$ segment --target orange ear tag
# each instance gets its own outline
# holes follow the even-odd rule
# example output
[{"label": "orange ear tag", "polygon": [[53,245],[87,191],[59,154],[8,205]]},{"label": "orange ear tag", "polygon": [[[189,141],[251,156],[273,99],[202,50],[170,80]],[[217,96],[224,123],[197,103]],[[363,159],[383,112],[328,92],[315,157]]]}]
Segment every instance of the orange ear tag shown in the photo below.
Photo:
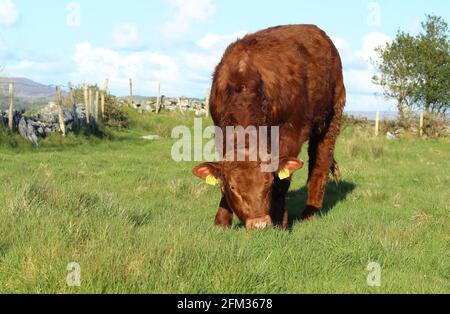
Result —
[{"label": "orange ear tag", "polygon": [[286,168],[285,168],[279,172],[278,175],[279,179],[282,180],[289,178],[291,176],[290,171]]},{"label": "orange ear tag", "polygon": [[218,182],[218,179],[212,175],[208,175],[205,180],[207,184],[213,186],[217,186]]}]

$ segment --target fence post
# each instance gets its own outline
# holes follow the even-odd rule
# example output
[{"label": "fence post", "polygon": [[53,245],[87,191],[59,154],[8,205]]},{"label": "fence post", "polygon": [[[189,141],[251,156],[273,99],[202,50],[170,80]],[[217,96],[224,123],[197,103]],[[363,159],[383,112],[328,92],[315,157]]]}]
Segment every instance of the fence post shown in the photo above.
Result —
[{"label": "fence post", "polygon": [[92,88],[89,88],[89,92],[88,93],[89,97],[88,104],[89,110],[88,121],[88,125],[91,126],[91,116],[93,113],[92,114],[93,103],[92,103],[93,101]]},{"label": "fence post", "polygon": [[94,103],[94,119],[96,123],[98,122],[99,114],[99,91],[100,90],[96,89]]},{"label": "fence post", "polygon": [[106,120],[105,119],[105,95],[106,91],[104,90],[102,90],[100,95],[101,101],[101,113],[102,121]]},{"label": "fence post", "polygon": [[102,89],[100,94],[101,100],[101,111],[102,121],[105,121],[105,95],[107,95],[109,86],[109,80],[110,79],[106,78],[104,83],[103,90]]},{"label": "fence post", "polygon": [[57,87],[56,88],[56,103],[58,111],[59,121],[60,131],[62,132],[63,136],[66,136],[66,130],[65,126],[64,115],[62,105],[62,101],[61,90],[59,86]]},{"label": "fence post", "polygon": [[88,90],[88,86],[85,82],[84,87],[84,100],[85,108],[86,122],[88,126],[90,123],[90,116],[89,107]]},{"label": "fence post", "polygon": [[75,106],[75,100],[73,92],[73,87],[71,82],[68,82],[68,87],[69,93],[68,97],[70,102],[72,106]]},{"label": "fence post", "polygon": [[73,87],[71,82],[68,82],[69,95],[68,95],[70,103],[71,103],[72,107],[75,129],[78,129],[78,123],[79,125],[77,113],[75,100],[75,96],[73,91]]},{"label": "fence post", "polygon": [[109,88],[109,80],[107,77],[105,80],[103,89],[105,93],[107,93]]},{"label": "fence post", "polygon": [[162,103],[160,102],[162,102],[161,95],[161,85],[162,84],[158,83],[157,88],[157,98],[156,109],[156,113],[159,114],[161,110]]},{"label": "fence post", "polygon": [[178,107],[181,113],[184,114],[182,107],[181,101],[181,97],[177,97],[178,105]]},{"label": "fence post", "polygon": [[376,113],[375,128],[375,136],[378,137],[379,135],[380,119],[380,112],[378,109]]},{"label": "fence post", "polygon": [[9,86],[9,104],[8,121],[8,125],[11,132],[13,131],[14,125],[14,120],[13,122],[14,117],[14,113],[13,109],[14,105],[14,83],[10,83]]},{"label": "fence post", "polygon": [[422,111],[420,114],[420,122],[419,129],[420,137],[423,137],[424,120],[424,114]]},{"label": "fence post", "polygon": [[206,91],[205,102],[206,116],[209,117],[210,113],[210,101],[211,89],[209,88],[208,87]]},{"label": "fence post", "polygon": [[130,95],[129,104],[132,108],[133,104],[133,82],[131,78],[129,79],[130,85]]}]

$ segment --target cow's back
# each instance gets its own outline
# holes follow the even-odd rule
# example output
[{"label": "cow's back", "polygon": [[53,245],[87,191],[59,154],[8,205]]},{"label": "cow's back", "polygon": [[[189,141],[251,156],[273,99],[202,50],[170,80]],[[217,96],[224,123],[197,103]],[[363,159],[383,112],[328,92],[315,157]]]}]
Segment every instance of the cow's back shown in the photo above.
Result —
[{"label": "cow's back", "polygon": [[325,123],[328,115],[333,111],[334,99],[338,91],[343,88],[343,82],[341,61],[337,50],[327,35],[317,27],[312,25],[291,25],[271,28],[249,35],[229,46],[215,72],[210,102],[212,116],[216,124],[221,127],[232,125],[240,125],[245,127],[251,125],[275,125],[282,126],[289,125],[296,133],[303,132],[308,133],[310,128]]}]

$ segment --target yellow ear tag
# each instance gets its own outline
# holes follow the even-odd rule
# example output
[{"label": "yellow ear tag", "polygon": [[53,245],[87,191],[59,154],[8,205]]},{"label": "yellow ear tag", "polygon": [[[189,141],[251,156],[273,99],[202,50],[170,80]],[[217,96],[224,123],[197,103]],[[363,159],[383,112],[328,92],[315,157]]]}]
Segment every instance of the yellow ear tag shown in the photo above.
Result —
[{"label": "yellow ear tag", "polygon": [[282,180],[289,178],[291,176],[290,171],[286,168],[285,168],[279,172],[278,175],[279,179]]},{"label": "yellow ear tag", "polygon": [[206,182],[208,185],[215,186],[218,184],[218,179],[212,175],[208,175],[206,178]]}]

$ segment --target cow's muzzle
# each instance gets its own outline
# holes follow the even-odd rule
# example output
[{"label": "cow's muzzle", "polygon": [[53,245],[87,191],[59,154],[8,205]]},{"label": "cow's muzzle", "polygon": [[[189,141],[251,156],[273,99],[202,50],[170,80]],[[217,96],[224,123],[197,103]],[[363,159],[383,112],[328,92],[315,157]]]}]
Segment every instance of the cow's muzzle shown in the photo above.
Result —
[{"label": "cow's muzzle", "polygon": [[249,230],[263,230],[267,228],[272,227],[273,225],[272,221],[269,215],[259,218],[251,219],[248,219],[246,222],[246,229]]}]

